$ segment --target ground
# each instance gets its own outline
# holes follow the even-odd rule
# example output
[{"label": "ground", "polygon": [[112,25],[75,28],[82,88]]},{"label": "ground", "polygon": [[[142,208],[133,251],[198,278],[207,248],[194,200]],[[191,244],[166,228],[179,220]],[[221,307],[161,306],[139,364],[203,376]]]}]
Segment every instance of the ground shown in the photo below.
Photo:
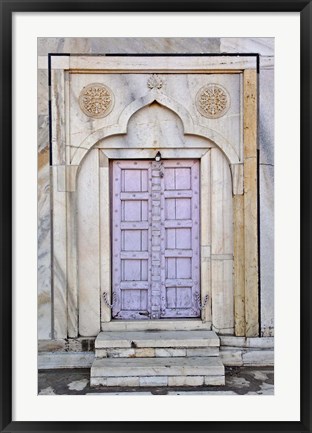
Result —
[{"label": "ground", "polygon": [[131,392],[133,393],[151,395],[179,395],[186,394],[199,395],[203,394],[220,395],[274,395],[274,371],[272,367],[226,367],[226,382],[225,386],[179,387],[126,387],[90,387],[89,379],[90,373],[90,369],[73,369],[43,370],[39,371],[38,382],[38,391],[39,395],[89,395],[97,393],[118,395]]}]

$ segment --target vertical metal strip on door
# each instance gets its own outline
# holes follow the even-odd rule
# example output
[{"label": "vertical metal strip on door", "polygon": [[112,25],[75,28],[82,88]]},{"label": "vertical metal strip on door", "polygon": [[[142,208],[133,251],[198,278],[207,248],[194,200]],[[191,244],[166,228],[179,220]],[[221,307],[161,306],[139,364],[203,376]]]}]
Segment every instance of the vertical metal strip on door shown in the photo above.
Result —
[{"label": "vertical metal strip on door", "polygon": [[112,202],[112,244],[113,266],[112,272],[113,294],[113,317],[123,319],[148,319],[150,315],[150,280],[151,260],[150,256],[151,244],[151,227],[149,222],[151,217],[151,202],[150,198],[151,182],[151,164],[146,161],[114,161],[112,173],[113,182],[112,193],[113,197]]}]

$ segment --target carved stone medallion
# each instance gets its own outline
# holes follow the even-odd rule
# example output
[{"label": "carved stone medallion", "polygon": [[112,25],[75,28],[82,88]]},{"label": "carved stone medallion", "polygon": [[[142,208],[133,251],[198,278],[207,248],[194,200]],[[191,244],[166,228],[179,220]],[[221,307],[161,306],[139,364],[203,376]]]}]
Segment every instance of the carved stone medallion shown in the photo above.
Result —
[{"label": "carved stone medallion", "polygon": [[196,106],[201,115],[208,118],[213,119],[221,117],[227,112],[230,106],[230,98],[229,94],[226,89],[221,86],[217,84],[208,84],[199,90],[196,96]]},{"label": "carved stone medallion", "polygon": [[102,84],[98,83],[93,83],[84,87],[81,92],[79,98],[79,104],[81,109],[87,116],[95,118],[101,118],[107,116],[111,111],[113,107],[114,103],[114,96],[111,90],[106,86]]}]

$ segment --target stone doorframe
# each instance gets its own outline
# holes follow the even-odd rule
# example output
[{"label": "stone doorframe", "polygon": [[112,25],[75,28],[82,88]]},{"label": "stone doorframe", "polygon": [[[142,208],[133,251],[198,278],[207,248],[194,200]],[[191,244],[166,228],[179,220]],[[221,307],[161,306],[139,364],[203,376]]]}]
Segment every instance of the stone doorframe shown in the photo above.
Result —
[{"label": "stone doorframe", "polygon": [[[114,134],[126,134],[128,119],[138,110],[154,101],[174,111],[182,120],[185,134],[192,134],[207,138],[215,143],[229,161],[232,177],[234,244],[234,316],[235,336],[259,336],[258,276],[257,177],[257,56],[225,56],[163,57],[75,56],[65,56],[51,55],[49,65],[51,105],[51,179],[52,223],[52,284],[54,304],[53,320],[54,338],[74,338],[78,336],[78,292],[77,269],[76,189],[77,174],[85,155],[101,140]],[[140,98],[126,107],[119,119],[118,124],[100,129],[89,135],[73,153],[68,143],[69,133],[69,108],[67,103],[69,92],[68,73],[94,73],[94,71],[102,73],[207,73],[242,73],[243,133],[243,159],[239,159],[229,143],[217,132],[196,124],[185,108],[154,88],[147,96]],[[202,227],[201,236],[201,296],[203,300],[207,294],[209,301],[202,313],[202,320],[211,324],[211,286],[208,282],[210,273],[210,252],[205,238],[207,234]],[[204,197],[208,197],[208,150],[202,155],[188,150],[179,153],[181,158],[201,158],[201,211],[203,215],[209,204]],[[129,159],[129,151],[119,151],[114,155],[113,148],[104,151],[101,163],[101,184],[106,186],[109,195],[109,180],[108,159],[113,158]],[[107,241],[101,265],[109,269],[110,263],[110,245]],[[110,309],[103,307],[103,321],[110,321]],[[103,207],[103,217],[109,221],[109,206]],[[145,158],[154,158],[154,150],[147,149]],[[105,286],[110,287],[110,274],[106,273],[106,281],[101,281]],[[162,151],[164,158],[170,157],[170,149]]]}]

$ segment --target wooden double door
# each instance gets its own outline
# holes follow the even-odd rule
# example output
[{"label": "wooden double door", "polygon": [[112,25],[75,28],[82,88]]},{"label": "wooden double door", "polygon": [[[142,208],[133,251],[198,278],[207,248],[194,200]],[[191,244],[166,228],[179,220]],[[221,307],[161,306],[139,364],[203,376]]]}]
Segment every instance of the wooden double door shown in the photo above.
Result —
[{"label": "wooden double door", "polygon": [[118,160],[111,162],[112,207],[112,281],[113,301],[112,314],[114,319],[148,319],[200,317],[200,229],[199,160],[177,160],[149,161]]}]

